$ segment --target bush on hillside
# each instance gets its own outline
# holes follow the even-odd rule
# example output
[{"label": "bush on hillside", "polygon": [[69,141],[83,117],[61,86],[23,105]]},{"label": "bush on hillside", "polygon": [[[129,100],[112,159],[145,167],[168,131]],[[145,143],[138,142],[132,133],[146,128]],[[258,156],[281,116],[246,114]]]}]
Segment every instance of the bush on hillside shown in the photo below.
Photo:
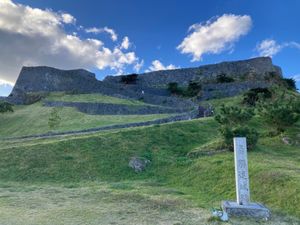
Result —
[{"label": "bush on hillside", "polygon": [[236,81],[233,79],[235,78],[229,77],[225,74],[223,73],[217,76],[217,82],[220,83],[228,83]]},{"label": "bush on hillside", "polygon": [[229,148],[229,150],[233,150],[233,137],[247,137],[248,149],[252,149],[256,145],[258,138],[258,133],[253,129],[249,129],[246,124],[250,121],[254,114],[254,111],[250,108],[242,108],[235,106],[228,106],[222,105],[216,114],[215,119],[220,125],[219,131],[222,135],[225,146]]},{"label": "bush on hillside", "polygon": [[177,82],[170,82],[169,84],[168,82],[168,86],[167,88],[170,92],[172,94],[181,94],[182,92],[182,91],[179,87]]},{"label": "bush on hillside", "polygon": [[253,149],[256,145],[259,137],[258,133],[255,129],[251,129],[246,126],[244,127],[233,127],[223,126],[225,127],[221,127],[220,131],[224,139],[224,142],[227,147],[229,147],[230,150],[233,151],[233,138],[236,137],[246,137],[247,139],[247,146],[249,150]]},{"label": "bush on hillside", "polygon": [[216,113],[215,119],[220,125],[224,125],[232,127],[237,125],[241,125],[246,123],[253,117],[254,113],[254,112],[252,109],[248,108],[243,108],[235,106],[229,106],[221,105],[220,109],[219,109],[217,115]]},{"label": "bush on hillside", "polygon": [[1,101],[0,104],[0,113],[11,112],[15,111],[13,109],[13,105],[10,103],[3,101]]},{"label": "bush on hillside", "polygon": [[48,125],[50,129],[54,129],[58,127],[61,121],[61,117],[59,116],[59,112],[58,108],[52,108],[52,110],[49,117],[48,121]]},{"label": "bush on hillside", "polygon": [[245,104],[249,106],[255,106],[257,102],[257,101],[262,100],[268,99],[272,97],[272,92],[267,88],[253,88],[255,89],[251,89],[244,94],[242,103]]},{"label": "bush on hillside", "polygon": [[121,76],[121,82],[127,84],[136,84],[137,78],[138,78],[138,74],[129,74],[131,75],[127,75]]},{"label": "bush on hillside", "polygon": [[169,93],[174,94],[185,97],[193,97],[198,95],[202,88],[201,84],[198,82],[194,81],[190,81],[188,87],[186,88],[181,88],[179,87],[177,82],[172,82],[168,84],[168,88],[167,89],[171,92]]},{"label": "bush on hillside", "polygon": [[298,99],[291,97],[285,97],[285,95],[283,95],[270,102],[261,102],[258,108],[259,113],[265,121],[271,125],[271,126],[275,127],[277,132],[280,133],[284,132],[288,127],[296,123],[300,118],[299,110],[300,106],[299,99]]},{"label": "bush on hillside", "polygon": [[184,92],[184,94],[183,92],[184,96],[189,97],[193,97],[198,95],[202,88],[201,84],[198,82],[194,81],[190,81],[188,87]]},{"label": "bush on hillside", "polygon": [[282,80],[285,87],[290,90],[297,90],[296,83],[296,81],[292,78],[283,78]]}]

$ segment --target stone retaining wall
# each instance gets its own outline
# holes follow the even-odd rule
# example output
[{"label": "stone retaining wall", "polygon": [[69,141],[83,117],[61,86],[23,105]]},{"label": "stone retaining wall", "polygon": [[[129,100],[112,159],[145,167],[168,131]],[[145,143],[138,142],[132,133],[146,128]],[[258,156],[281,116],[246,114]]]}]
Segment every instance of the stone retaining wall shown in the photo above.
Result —
[{"label": "stone retaining wall", "polygon": [[136,127],[155,125],[173,122],[179,121],[190,120],[198,117],[198,112],[197,110],[193,110],[193,111],[178,115],[166,118],[149,121],[124,124],[106,126],[87,129],[71,131],[59,132],[55,132],[42,134],[34,135],[30,135],[18,137],[2,138],[0,138],[0,140],[19,140],[23,139],[44,138],[49,138],[53,137],[58,136],[73,134],[82,134],[108,130],[117,129]]},{"label": "stone retaining wall", "polygon": [[209,84],[203,85],[202,94],[200,98],[200,100],[204,100],[220,98],[229,97],[235,96],[253,88],[264,88],[268,87],[272,84],[271,83],[260,81],[247,81],[243,82],[224,83],[218,84]]},{"label": "stone retaining wall", "polygon": [[120,104],[100,103],[94,103],[76,102],[72,102],[50,101],[45,101],[43,106],[52,107],[75,107],[78,111],[89,114],[98,115],[136,115],[159,114],[165,114],[182,113],[186,111],[184,109],[155,106],[144,105],[140,106]]}]

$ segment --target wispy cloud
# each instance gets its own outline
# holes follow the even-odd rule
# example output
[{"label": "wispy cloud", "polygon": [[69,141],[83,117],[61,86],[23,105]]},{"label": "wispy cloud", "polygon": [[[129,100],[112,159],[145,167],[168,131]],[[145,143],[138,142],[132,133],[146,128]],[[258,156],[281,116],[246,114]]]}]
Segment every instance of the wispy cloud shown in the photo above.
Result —
[{"label": "wispy cloud", "polygon": [[144,60],[140,60],[142,61],[136,63],[134,67],[134,70],[137,72],[139,72],[144,65]]},{"label": "wispy cloud", "polygon": [[106,32],[106,33],[110,34],[112,41],[117,41],[118,37],[117,33],[112,29],[107,27],[101,28],[91,27],[93,28],[86,28],[85,31],[87,33],[92,33],[97,34]]},{"label": "wispy cloud", "polygon": [[266,39],[257,44],[257,45],[255,49],[256,53],[257,51],[260,56],[266,56],[273,57],[285,48],[289,47],[291,48],[295,48],[300,50],[300,44],[294,41],[281,43],[282,44],[276,43],[278,42],[273,39]]},{"label": "wispy cloud", "polygon": [[292,75],[292,80],[293,78],[296,82],[300,82],[300,74],[298,74],[293,76]]},{"label": "wispy cloud", "polygon": [[232,50],[235,42],[243,35],[247,34],[251,28],[252,24],[251,16],[245,15],[241,15],[226,14],[212,19],[204,23],[200,23],[192,25],[189,29],[189,33],[187,37],[185,37],[181,44],[177,46],[177,49],[181,51],[181,53],[186,54],[191,54],[193,57],[192,61],[198,61],[202,59],[203,54],[218,54],[226,50]]}]

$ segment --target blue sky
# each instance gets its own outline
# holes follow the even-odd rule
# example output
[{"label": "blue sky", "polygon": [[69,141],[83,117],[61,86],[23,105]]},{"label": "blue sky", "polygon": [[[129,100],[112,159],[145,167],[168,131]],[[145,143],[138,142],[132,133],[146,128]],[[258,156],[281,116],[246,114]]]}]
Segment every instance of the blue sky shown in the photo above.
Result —
[{"label": "blue sky", "polygon": [[226,61],[245,59],[262,55],[272,56],[273,63],[281,67],[285,76],[297,79],[298,89],[300,85],[300,32],[299,28],[300,14],[300,1],[284,1],[276,0],[268,1],[224,0],[196,1],[187,0],[183,1],[159,0],[144,1],[136,0],[103,0],[99,1],[81,0],[72,1],[64,0],[17,0],[12,2],[8,0],[0,0],[2,15],[0,10],[0,48],[4,49],[0,54],[0,96],[8,93],[8,86],[13,85],[22,65],[47,65],[65,69],[80,67],[88,69],[96,73],[98,79],[102,79],[105,75],[148,71],[162,69],[181,67],[195,67],[201,65]]}]

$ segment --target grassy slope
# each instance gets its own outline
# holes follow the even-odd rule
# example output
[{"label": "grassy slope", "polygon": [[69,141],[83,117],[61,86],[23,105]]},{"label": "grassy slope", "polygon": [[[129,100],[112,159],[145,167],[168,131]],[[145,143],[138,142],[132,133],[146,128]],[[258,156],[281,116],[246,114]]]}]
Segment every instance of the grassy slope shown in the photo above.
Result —
[{"label": "grassy slope", "polygon": [[[132,222],[136,224],[153,224],[153,217],[160,221],[167,221],[171,224],[175,224],[179,213],[185,224],[204,224],[209,213],[192,209],[191,201],[187,204],[176,201],[183,198],[191,200],[199,206],[206,208],[219,205],[221,200],[235,198],[233,154],[229,152],[192,159],[185,156],[188,152],[200,149],[209,150],[205,147],[218,140],[217,125],[214,120],[209,118],[149,127],[110,131],[88,135],[21,142],[0,142],[0,223],[13,224],[35,224],[29,216],[34,212],[41,224],[78,224],[96,220],[95,224],[127,224],[140,217],[144,222],[139,221]],[[299,142],[291,146],[283,144],[280,137],[271,138],[266,136],[271,128],[265,125],[257,116],[250,122],[263,136],[255,150],[249,153],[249,165],[251,193],[252,200],[264,203],[276,212],[282,212],[300,218],[300,145],[300,122],[284,134]],[[40,125],[35,121],[35,117],[47,117],[48,113],[40,111],[48,109],[36,104],[18,109],[12,118],[7,119],[10,115],[4,115],[6,119],[1,121],[1,128],[6,121],[11,121],[6,128],[15,135],[22,133],[16,126],[12,131],[8,128],[23,121],[25,130],[40,133]],[[137,174],[127,167],[131,156],[141,156],[149,158],[152,163],[145,173]],[[87,116],[77,117],[78,112],[66,107],[64,112],[70,116],[65,118],[64,129],[76,121],[81,121],[73,127],[82,127]],[[231,104],[240,102],[241,96],[227,99],[208,101],[216,107],[225,102]],[[269,224],[299,224],[298,220],[283,221],[284,219],[276,216]],[[229,224],[251,224],[255,221],[237,221]],[[96,189],[104,190],[110,197],[104,198]],[[91,200],[95,199],[106,206],[100,208]],[[174,196],[169,196],[167,188],[174,188]],[[18,221],[12,219],[12,213],[21,215]],[[33,209],[42,201],[46,203],[38,210]],[[22,201],[30,203],[30,208],[21,205]],[[146,214],[139,214],[140,210],[136,211],[137,208],[145,209]],[[112,185],[116,184],[116,188],[107,188],[107,184]],[[139,183],[148,181],[147,188]],[[158,194],[159,200],[155,199],[155,209],[152,203]],[[96,121],[101,122],[99,118],[90,123],[94,125]],[[125,205],[129,207],[128,211],[124,210]],[[120,199],[126,204],[120,205]],[[132,196],[132,192],[140,194]]]},{"label": "grassy slope", "polygon": [[[18,136],[35,134],[46,133],[51,131],[48,125],[48,119],[50,115],[52,108],[48,107],[43,107],[41,103],[37,103],[27,106],[15,106],[15,113],[5,113],[0,116],[0,137]],[[132,122],[139,122],[157,119],[167,117],[167,114],[145,115],[90,115],[82,113],[71,107],[64,107],[59,110],[59,114],[61,118],[61,124],[53,131],[60,131],[77,130],[108,125],[129,123]]]},{"label": "grassy slope", "polygon": [[145,105],[145,103],[141,101],[136,100],[124,99],[119,98],[100,94],[82,94],[70,95],[57,92],[59,93],[51,93],[46,99],[46,100],[53,101],[73,102],[80,102],[99,103],[107,103],[116,104],[135,105]]},{"label": "grassy slope", "polygon": [[[41,143],[30,146],[22,146],[0,150],[0,180],[4,183],[9,182],[60,183],[65,184],[91,181],[96,182],[108,181],[106,182],[148,180],[154,180],[159,183],[163,183],[178,189],[187,194],[201,206],[205,207],[218,206],[221,200],[235,198],[234,189],[234,174],[233,155],[229,152],[211,156],[207,156],[196,159],[190,159],[185,156],[188,152],[215,139],[217,135],[217,125],[213,119],[201,119],[197,120],[143,128],[128,129],[123,131],[103,133],[45,144]],[[287,146],[278,138],[262,138],[254,152],[249,152],[249,164],[252,200],[265,203],[275,211],[279,211],[300,217],[300,166],[300,159],[299,146]],[[128,162],[131,156],[143,156],[151,159],[152,163],[146,172],[140,174],[136,174],[128,168]],[[299,134],[300,123],[293,130],[293,134]]]}]

